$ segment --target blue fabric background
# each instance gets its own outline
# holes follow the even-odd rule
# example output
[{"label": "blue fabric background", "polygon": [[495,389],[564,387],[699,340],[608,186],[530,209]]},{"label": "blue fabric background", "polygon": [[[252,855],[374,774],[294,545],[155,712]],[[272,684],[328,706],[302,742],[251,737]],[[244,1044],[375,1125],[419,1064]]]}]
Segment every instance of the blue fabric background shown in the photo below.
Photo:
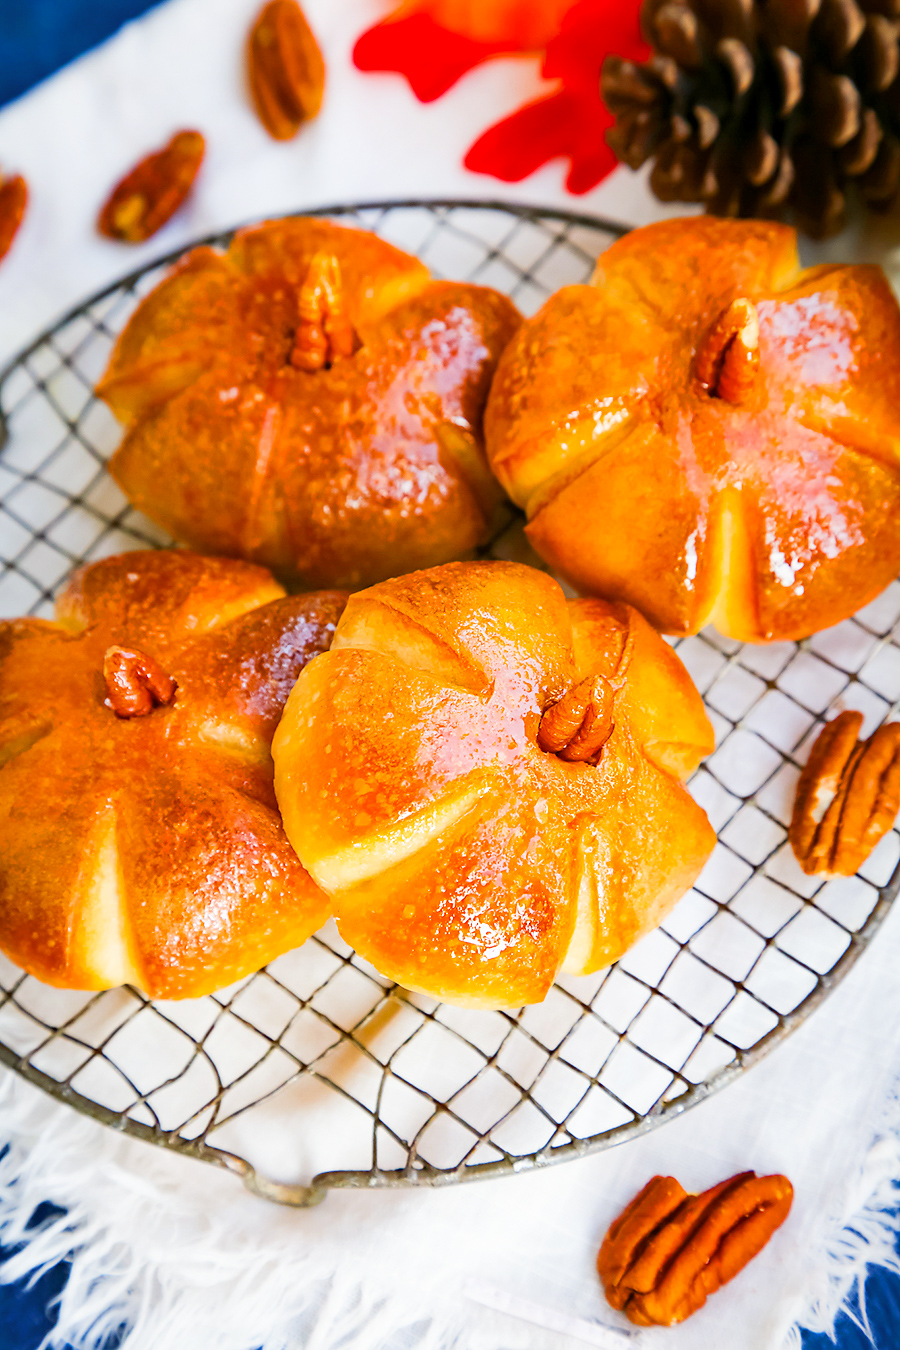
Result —
[{"label": "blue fabric background", "polygon": [[[116,31],[124,23],[154,7],[158,0],[0,0],[0,105],[6,104]],[[27,1289],[26,1284],[0,1285],[0,1345],[3,1350],[36,1350],[53,1323],[49,1309],[67,1280],[67,1267],[63,1263]],[[0,1246],[0,1266],[10,1253]]]},{"label": "blue fabric background", "polygon": [[[882,1272],[871,1275],[866,1287],[866,1312],[872,1332],[871,1339],[851,1316],[842,1314],[837,1325],[837,1346],[828,1336],[803,1334],[803,1350],[874,1350],[896,1350],[900,1342],[900,1277]],[[52,1304],[64,1286],[68,1269],[63,1262],[28,1288],[24,1282],[0,1287],[0,1345],[3,1350],[37,1350],[53,1323]],[[103,1350],[115,1350],[120,1343],[118,1336],[106,1343]],[[0,1267],[8,1253],[0,1246]],[[859,1306],[855,1303],[852,1312],[859,1319]],[[709,1350],[727,1350],[726,1346],[711,1346]],[[204,1350],[200,1345],[189,1350]]]},{"label": "blue fabric background", "polygon": [[153,7],[158,0],[0,0],[0,105],[10,101],[114,32],[124,23]]},{"label": "blue fabric background", "polygon": [[[0,0],[0,105],[10,101],[117,30],[125,22],[154,7],[160,0]],[[64,1262],[28,1288],[26,1284],[0,1285],[0,1345],[3,1350],[36,1350],[53,1323],[52,1305],[68,1278]],[[866,1308],[874,1339],[870,1339],[849,1316],[842,1316],[838,1329],[839,1350],[898,1350],[900,1343],[900,1278],[878,1271],[869,1279],[866,1289]],[[823,1336],[804,1336],[804,1350],[834,1350],[834,1342]],[[0,1246],[0,1267],[10,1253]],[[117,1340],[105,1349],[113,1350]]]}]

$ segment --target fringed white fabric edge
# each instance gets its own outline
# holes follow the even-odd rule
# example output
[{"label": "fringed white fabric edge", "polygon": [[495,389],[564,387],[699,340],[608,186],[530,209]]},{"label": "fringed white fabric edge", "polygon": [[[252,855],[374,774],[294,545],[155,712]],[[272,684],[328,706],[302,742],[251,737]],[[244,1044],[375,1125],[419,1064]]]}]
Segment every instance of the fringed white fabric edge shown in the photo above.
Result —
[{"label": "fringed white fabric edge", "polygon": [[[67,1259],[72,1271],[60,1297],[58,1322],[41,1350],[73,1345],[80,1350],[100,1350],[108,1337],[127,1325],[124,1350],[168,1350],[179,1344],[214,1346],[216,1350],[283,1350],[287,1347],[322,1350],[353,1346],[353,1350],[454,1350],[467,1342],[465,1309],[445,1307],[437,1318],[427,1290],[417,1314],[406,1290],[401,1300],[321,1267],[312,1255],[299,1252],[295,1232],[275,1224],[269,1241],[236,1233],[181,1192],[169,1158],[148,1147],[137,1170],[131,1142],[53,1103],[9,1074],[0,1079],[0,1241],[19,1250],[3,1265],[2,1281],[35,1278]],[[801,1350],[801,1328],[833,1335],[836,1316],[844,1308],[866,1331],[865,1280],[868,1267],[880,1266],[900,1273],[900,1085],[896,1083],[873,1130],[874,1138],[843,1208],[823,1234],[816,1263],[819,1279],[782,1350]],[[48,1199],[65,1212],[34,1227],[27,1226],[37,1207]],[[847,1301],[856,1293],[857,1311],[850,1312]],[[210,1324],[210,1307],[215,1307],[215,1332]]]},{"label": "fringed white fabric edge", "polygon": [[897,1246],[900,1235],[900,1080],[889,1092],[873,1133],[874,1141],[866,1154],[855,1183],[847,1195],[843,1211],[823,1233],[820,1253],[814,1267],[819,1271],[817,1286],[811,1293],[805,1310],[789,1333],[782,1350],[802,1350],[801,1329],[834,1337],[837,1316],[843,1312],[871,1338],[871,1332],[866,1311],[865,1287],[868,1270],[876,1266],[900,1274],[900,1257]]},{"label": "fringed white fabric edge", "polygon": [[[57,1323],[40,1350],[72,1345],[79,1350],[101,1350],[108,1337],[129,1327],[122,1344],[129,1350],[172,1350],[173,1345],[213,1346],[218,1350],[283,1350],[287,1347],[327,1350],[342,1346],[371,1350],[402,1344],[405,1350],[455,1350],[463,1325],[450,1308],[439,1329],[427,1312],[415,1313],[415,1300],[404,1294],[402,1301],[366,1287],[352,1277],[321,1269],[314,1258],[299,1251],[295,1233],[274,1223],[272,1240],[246,1239],[180,1196],[165,1157],[146,1147],[146,1166],[126,1165],[122,1150],[136,1147],[114,1133],[55,1104],[9,1075],[0,1079],[0,1241],[19,1250],[2,1267],[2,1282],[37,1278],[63,1260],[71,1261],[71,1272],[59,1300]],[[48,1200],[66,1212],[31,1228],[28,1223],[39,1205]]]}]

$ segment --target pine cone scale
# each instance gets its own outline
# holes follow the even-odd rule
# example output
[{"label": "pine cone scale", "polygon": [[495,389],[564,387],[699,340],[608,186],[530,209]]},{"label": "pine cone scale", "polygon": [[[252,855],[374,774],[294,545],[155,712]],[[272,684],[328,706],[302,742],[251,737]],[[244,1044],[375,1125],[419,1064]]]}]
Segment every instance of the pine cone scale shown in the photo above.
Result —
[{"label": "pine cone scale", "polygon": [[838,65],[843,62],[862,36],[866,25],[865,15],[854,0],[823,0],[818,17],[818,27],[822,42],[832,63]]},{"label": "pine cone scale", "polygon": [[861,97],[858,89],[846,75],[836,75],[817,67],[810,82],[809,96],[814,125],[817,129],[818,138],[833,148],[840,148],[847,144],[860,130],[862,115]]},{"label": "pine cone scale", "polygon": [[773,48],[773,63],[776,70],[782,97],[779,112],[780,117],[786,119],[795,109],[803,96],[804,88],[802,59],[799,54],[784,46]]},{"label": "pine cone scale", "polygon": [[744,172],[748,182],[757,187],[762,186],[770,180],[778,165],[779,159],[779,148],[773,137],[761,129],[749,143],[744,164]]},{"label": "pine cone scale", "polygon": [[841,155],[841,164],[848,176],[857,177],[865,173],[873,164],[884,133],[880,123],[873,109],[867,108],[864,113],[862,126],[857,134],[844,148]]},{"label": "pine cone scale", "polygon": [[720,40],[716,47],[716,56],[728,70],[733,81],[736,96],[740,97],[748,91],[753,83],[755,68],[753,57],[745,44],[736,38],[725,38]]},{"label": "pine cone scale", "polygon": [[702,104],[697,104],[694,109],[694,113],[697,124],[697,133],[699,148],[704,151],[709,149],[716,142],[721,126],[720,118],[708,107]]},{"label": "pine cone scale", "polygon": [[874,92],[883,92],[893,84],[900,70],[900,49],[897,44],[900,25],[881,15],[868,16],[865,30],[859,43],[859,60],[862,77]]},{"label": "pine cone scale", "polygon": [[699,24],[694,11],[680,4],[670,3],[663,6],[656,14],[655,24],[660,50],[676,61],[678,65],[688,70],[697,70],[702,64],[702,51],[699,39]]}]

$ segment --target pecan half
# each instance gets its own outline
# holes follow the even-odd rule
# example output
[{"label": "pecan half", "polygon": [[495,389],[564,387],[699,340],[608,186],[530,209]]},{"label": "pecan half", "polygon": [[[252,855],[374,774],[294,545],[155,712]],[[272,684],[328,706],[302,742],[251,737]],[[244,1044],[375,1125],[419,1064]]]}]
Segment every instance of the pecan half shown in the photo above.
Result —
[{"label": "pecan half", "polygon": [[176,683],[154,658],[139,650],[112,645],[105,653],[103,671],[107,689],[106,705],[121,719],[148,715],[156,706],[172,703],[176,690]]},{"label": "pecan half", "polygon": [[186,130],[176,134],[164,148],[145,157],[117,184],[103,208],[98,219],[98,230],[105,236],[122,242],[139,243],[148,239],[162,227],[182,204],[190,191],[201,165],[205,151],[204,137],[199,131]]},{"label": "pecan half", "polygon": [[900,807],[900,722],[881,725],[866,742],[857,740],[863,719],[860,713],[847,711],[828,723],[817,738],[798,783],[789,835],[790,843],[804,873],[853,876],[894,822]]},{"label": "pecan half", "polygon": [[28,202],[28,189],[24,178],[18,175],[8,178],[0,177],[0,261],[9,250],[21,224]]},{"label": "pecan half", "polygon": [[784,1176],[757,1177],[753,1172],[742,1173],[698,1195],[689,1195],[673,1177],[654,1177],[610,1227],[598,1254],[597,1267],[608,1302],[637,1325],[672,1325],[684,1320],[704,1304],[708,1296],[733,1277],[760,1251],[792,1207],[793,1189]]},{"label": "pecan half", "polygon": [[321,52],[297,0],[271,0],[260,12],[251,30],[248,46],[248,63],[250,86],[260,120],[275,139],[284,140],[293,138],[302,123],[315,117],[320,109],[324,91],[325,67]]},{"label": "pecan half", "polygon": [[711,396],[719,397],[733,404],[741,404],[748,401],[756,383],[759,370],[759,326],[757,309],[749,299],[739,297],[729,305],[703,339],[696,356],[695,371],[701,384]]},{"label": "pecan half", "polygon": [[560,700],[545,711],[541,720],[537,738],[540,748],[568,762],[596,762],[613,729],[613,691],[609,682],[600,674],[584,678]]},{"label": "pecan half", "polygon": [[356,336],[345,309],[343,284],[338,259],[332,254],[321,252],[314,256],[298,295],[298,323],[291,360],[295,367],[309,373],[314,373],[332,365],[337,360],[351,356],[357,345]]},{"label": "pecan half", "polygon": [[614,697],[625,685],[634,650],[635,638],[633,626],[629,625],[615,668],[608,678],[600,674],[585,677],[560,700],[545,710],[538,730],[537,741],[541,749],[566,761],[598,763],[604,746],[614,728]]}]

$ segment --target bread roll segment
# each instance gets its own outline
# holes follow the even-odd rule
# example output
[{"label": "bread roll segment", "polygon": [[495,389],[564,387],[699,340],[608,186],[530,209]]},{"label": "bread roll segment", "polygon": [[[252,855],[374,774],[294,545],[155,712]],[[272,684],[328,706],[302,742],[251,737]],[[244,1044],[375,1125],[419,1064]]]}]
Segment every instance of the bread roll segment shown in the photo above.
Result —
[{"label": "bread roll segment", "polygon": [[[268,222],[239,232],[224,255],[206,247],[194,250],[142,301],[119,338],[98,391],[126,430],[109,469],[134,505],[191,548],[260,562],[292,585],[360,587],[389,575],[461,556],[488,542],[508,517],[504,495],[486,462],[482,428],[483,410],[498,357],[521,320],[510,299],[487,287],[434,280],[421,262],[370,233],[307,217]],[[328,337],[339,317],[341,337],[336,350]],[[316,286],[328,274],[327,299]]]},{"label": "bread roll segment", "polygon": [[[0,624],[0,949],[44,982],[66,988],[102,989],[128,982],[156,998],[196,997],[234,982],[307,938],[329,916],[328,900],[298,861],[282,830],[272,787],[271,738],[287,695],[304,663],[329,644],[345,597],[337,592],[287,598],[268,572],[253,565],[176,552],[144,551],[106,559],[76,572],[59,599],[56,622],[25,618]],[[104,671],[110,646],[146,655],[175,681],[174,697],[144,714],[118,715]]]},{"label": "bread roll segment", "polygon": [[[827,265],[800,270],[794,230],[778,223],[694,218],[662,222],[631,232],[602,254],[591,285],[564,287],[526,322],[501,357],[484,420],[488,457],[502,484],[530,518],[526,531],[537,552],[580,592],[629,601],[664,633],[694,633],[711,621],[728,636],[750,642],[797,639],[837,623],[874,598],[900,570],[900,307],[879,267]],[[725,378],[729,315],[747,315],[748,362]]]},{"label": "bread roll segment", "polygon": [[[383,973],[407,987],[463,1006],[510,1007],[542,1000],[561,967],[583,974],[612,962],[662,917],[698,875],[715,842],[715,834],[681,782],[713,747],[712,730],[698,695],[676,656],[633,608],[595,600],[567,602],[559,585],[545,574],[513,562],[453,563],[385,582],[351,597],[330,650],[315,658],[297,678],[273,743],[276,794],[288,836],[309,873],[330,894],[341,935]],[[596,763],[568,762],[538,747],[542,715],[586,676],[603,676],[613,691],[613,729]]]}]

